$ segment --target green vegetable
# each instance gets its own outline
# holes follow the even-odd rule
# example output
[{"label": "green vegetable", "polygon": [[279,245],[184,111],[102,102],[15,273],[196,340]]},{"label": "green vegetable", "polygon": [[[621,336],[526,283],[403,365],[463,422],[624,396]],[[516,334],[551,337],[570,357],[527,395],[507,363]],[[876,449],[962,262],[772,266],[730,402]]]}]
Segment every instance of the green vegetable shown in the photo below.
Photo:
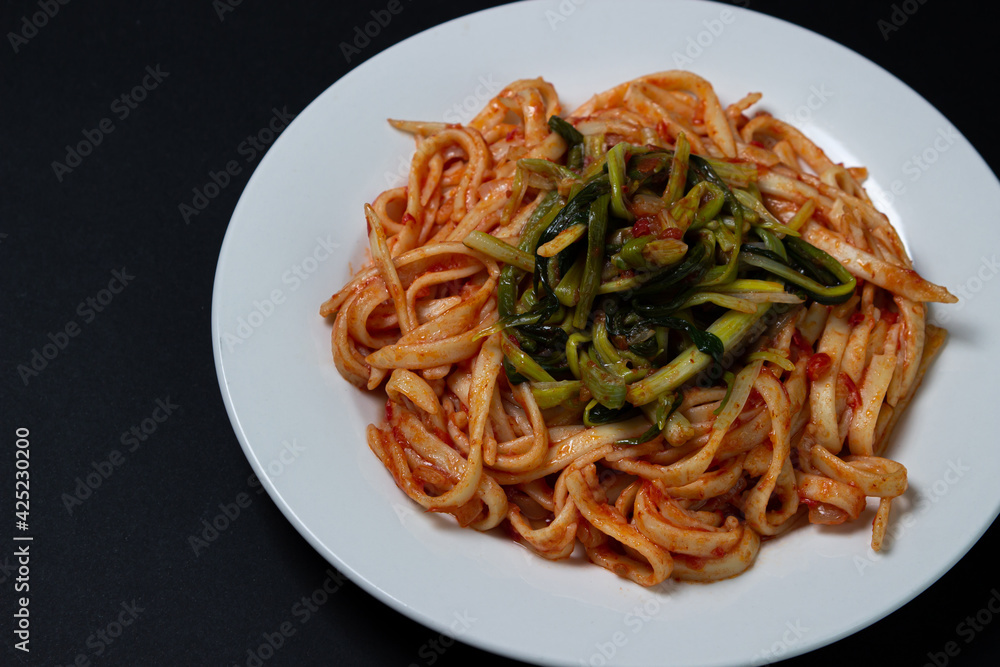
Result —
[{"label": "green vegetable", "polygon": [[610,196],[606,195],[601,195],[592,203],[588,212],[588,232],[587,251],[583,274],[580,284],[579,299],[573,320],[573,326],[579,329],[585,328],[600,283],[604,254],[605,239],[607,234],[607,212]]},{"label": "green vegetable", "polygon": [[584,136],[578,130],[565,120],[554,115],[549,118],[548,123],[549,128],[561,136],[566,142],[568,146],[567,157],[567,167],[570,169],[577,169],[583,166],[584,158]]},{"label": "green vegetable", "polygon": [[[502,263],[498,287],[499,321],[483,330],[483,336],[502,330],[503,365],[510,383],[528,382],[537,404],[545,410],[563,405],[582,411],[585,425],[598,425],[643,414],[652,424],[643,435],[618,444],[639,444],[686,423],[676,411],[681,403],[684,385],[701,373],[728,386],[719,413],[746,388],[722,365],[733,355],[746,361],[747,339],[764,332],[763,316],[803,295],[824,304],[841,303],[853,295],[857,282],[834,258],[803,240],[798,232],[815,210],[817,202],[808,199],[787,225],[768,211],[757,184],[756,164],[694,155],[683,133],[672,150],[620,142],[608,151],[605,135],[585,135],[568,122],[554,115],[547,123],[569,146],[565,160],[520,159],[514,174],[511,198],[518,201],[500,217],[507,225],[523,198],[545,194],[518,234],[516,246],[479,231],[470,232],[464,243]],[[756,355],[788,370],[791,361],[764,350]]]},{"label": "green vegetable", "polygon": [[528,272],[533,271],[534,267],[534,260],[531,255],[503,241],[481,231],[473,231],[462,241],[466,246],[479,251],[499,261],[516,267]]},{"label": "green vegetable", "polygon": [[575,380],[567,381],[539,382],[531,382],[530,388],[537,404],[540,409],[545,409],[557,406],[577,398],[583,383]]},{"label": "green vegetable", "polygon": [[589,356],[587,352],[582,352],[580,356],[580,362],[581,379],[597,402],[606,407],[614,409],[621,408],[625,404],[626,390],[626,385],[623,377],[612,372],[602,366]]}]

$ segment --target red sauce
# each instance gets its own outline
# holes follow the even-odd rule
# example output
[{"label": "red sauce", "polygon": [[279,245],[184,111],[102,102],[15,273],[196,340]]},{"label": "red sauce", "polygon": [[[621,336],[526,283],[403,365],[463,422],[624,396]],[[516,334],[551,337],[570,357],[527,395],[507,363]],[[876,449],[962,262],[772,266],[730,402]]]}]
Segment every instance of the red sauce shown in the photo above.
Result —
[{"label": "red sauce", "polygon": [[452,257],[452,258],[435,262],[429,266],[426,270],[427,273],[431,273],[455,269],[465,266],[465,261],[456,257]]},{"label": "red sauce", "polygon": [[886,310],[880,310],[881,315],[881,319],[885,321],[888,326],[892,326],[897,322],[899,315],[897,312]]},{"label": "red sauce", "polygon": [[651,224],[654,219],[649,216],[644,216],[637,219],[634,224],[632,230],[633,238],[640,238],[638,237],[649,235],[651,231]]},{"label": "red sauce", "polygon": [[847,373],[841,371],[839,378],[844,384],[847,391],[847,402],[850,407],[854,409],[861,405],[861,398],[859,390],[854,382]]},{"label": "red sauce", "polygon": [[828,354],[824,353],[815,353],[810,359],[807,365],[807,374],[810,380],[815,382],[826,374],[832,364],[832,360]]},{"label": "red sauce", "polygon": [[648,494],[649,498],[653,503],[658,504],[665,501],[665,495],[657,485],[646,479],[642,484],[642,491]]},{"label": "red sauce", "polygon": [[802,335],[800,331],[796,328],[792,338],[792,344],[802,352],[808,354],[812,354],[812,347]]},{"label": "red sauce", "polygon": [[667,228],[659,232],[658,237],[661,239],[671,238],[672,239],[681,239],[684,233],[681,229],[674,227],[670,228]]},{"label": "red sauce", "polygon": [[669,141],[673,140],[672,139],[669,130],[665,122],[661,120],[657,123],[656,127],[656,131],[659,136]]},{"label": "red sauce", "polygon": [[[679,555],[681,560],[691,569],[696,570],[703,570],[707,562],[706,558],[688,555]],[[673,557],[678,559],[678,554]]]},{"label": "red sauce", "polygon": [[393,437],[401,447],[406,448],[412,448],[412,445],[408,441],[401,429],[401,428],[397,426],[393,426],[392,431]]},{"label": "red sauce", "polygon": [[854,313],[848,320],[849,325],[856,326],[862,323],[865,319],[865,315],[860,311]]}]

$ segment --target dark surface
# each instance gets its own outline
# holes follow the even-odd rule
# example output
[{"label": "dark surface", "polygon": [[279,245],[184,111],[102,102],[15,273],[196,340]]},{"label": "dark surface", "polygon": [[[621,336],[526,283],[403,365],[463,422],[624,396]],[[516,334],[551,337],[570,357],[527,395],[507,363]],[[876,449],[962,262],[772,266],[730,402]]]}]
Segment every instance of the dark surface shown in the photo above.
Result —
[{"label": "dark surface", "polygon": [[[420,665],[515,664],[459,643],[442,651],[439,637],[346,582],[307,618],[297,603],[323,585],[330,567],[295,531],[269,499],[247,481],[252,473],[228,422],[216,378],[210,338],[211,291],[218,253],[231,213],[259,155],[187,225],[177,208],[235,155],[245,138],[268,124],[275,108],[295,114],[351,68],[410,35],[465,13],[502,3],[415,0],[348,64],[338,46],[387,2],[243,2],[222,16],[211,1],[122,3],[110,9],[93,2],[48,2],[59,11],[15,52],[8,35],[0,46],[0,317],[3,323],[0,387],[0,664],[96,664],[137,665],[243,665],[269,634],[294,629],[265,665]],[[750,3],[752,8],[812,29],[854,49],[900,77],[944,113],[997,171],[1000,157],[993,106],[997,9],[986,14],[936,0],[903,4],[913,14],[885,39],[877,21],[891,19],[895,7],[889,2]],[[996,562],[1000,531],[995,525],[954,569],[903,609],[857,634],[787,664],[981,665],[1000,655],[1000,621],[975,632],[958,624],[984,610],[1000,583]],[[13,502],[15,427],[31,431],[30,655],[13,650],[14,577]],[[51,167],[105,117],[115,128],[81,164],[58,180]],[[72,322],[80,330],[27,386],[16,369]],[[196,556],[188,537],[238,498],[249,503],[227,529]],[[142,82],[147,65],[168,74],[128,116],[113,100]],[[63,500],[96,465],[112,472],[86,500],[68,510]],[[40,11],[36,2],[5,2],[0,17],[2,33],[23,30],[22,18]],[[143,442],[122,437],[155,413],[158,400],[175,408]],[[133,279],[98,312],[87,306],[121,269]],[[114,621],[137,616],[116,638]],[[984,426],[983,445],[993,446],[996,434]],[[104,464],[115,449],[122,465]]]}]

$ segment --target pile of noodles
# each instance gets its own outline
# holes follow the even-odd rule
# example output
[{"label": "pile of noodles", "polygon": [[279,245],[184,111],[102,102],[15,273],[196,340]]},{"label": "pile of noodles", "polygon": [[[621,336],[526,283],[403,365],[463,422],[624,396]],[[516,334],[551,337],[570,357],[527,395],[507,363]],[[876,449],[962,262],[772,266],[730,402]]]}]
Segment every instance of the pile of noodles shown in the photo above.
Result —
[{"label": "pile of noodles", "polygon": [[[515,246],[539,205],[571,197],[573,174],[547,177],[522,169],[534,159],[567,166],[569,143],[548,121],[563,113],[555,89],[542,79],[518,80],[504,89],[467,125],[390,121],[416,138],[407,186],[386,190],[366,210],[372,262],[320,307],[321,316],[332,318],[332,350],[337,369],[351,383],[371,391],[385,384],[385,420],[367,429],[368,444],[407,495],[429,511],[449,513],[462,525],[485,531],[502,525],[512,537],[546,559],[568,558],[580,544],[591,561],[647,587],[669,579],[708,581],[738,575],[752,564],[762,541],[802,522],[837,524],[859,518],[870,497],[879,498],[871,546],[880,549],[893,500],[907,489],[906,469],[883,455],[890,434],[945,334],[926,323],[926,301],[954,302],[948,292],[917,275],[895,230],[862,189],[865,170],[836,164],[798,130],[766,113],[749,113],[760,93],[723,107],[709,83],[691,72],[669,71],[637,78],[595,96],[563,118],[589,141],[587,151],[605,153],[618,144],[673,150],[682,135],[693,155],[755,168],[755,187],[768,215],[840,262],[857,284],[842,302],[829,306],[785,292],[774,297],[780,308],[757,294],[758,314],[724,340],[726,354],[719,369],[706,362],[670,395],[676,402],[650,438],[649,412],[594,426],[583,424],[581,406],[591,399],[586,387],[570,400],[539,406],[539,383],[513,380],[503,362],[518,353],[497,309],[503,261],[463,243],[478,231]],[[648,375],[627,385],[628,405],[654,404],[655,384]],[[685,335],[670,331],[681,361],[693,363],[705,356]],[[668,225],[669,209],[651,211]]]}]

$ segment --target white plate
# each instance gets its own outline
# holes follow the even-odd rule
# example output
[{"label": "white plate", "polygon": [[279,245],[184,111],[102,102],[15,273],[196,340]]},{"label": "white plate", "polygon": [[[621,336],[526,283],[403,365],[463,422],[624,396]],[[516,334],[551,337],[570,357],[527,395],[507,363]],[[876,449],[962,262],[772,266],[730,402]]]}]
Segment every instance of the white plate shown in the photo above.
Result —
[{"label": "white plate", "polygon": [[[999,315],[985,303],[997,299],[992,249],[1000,243],[1000,228],[978,212],[1000,210],[1000,188],[985,163],[944,117],[904,84],[857,54],[803,29],[750,11],[704,2],[552,2],[508,4],[427,30],[371,59],[329,88],[288,126],[257,169],[236,207],[220,255],[213,302],[214,351],[223,396],[241,446],[275,502],[316,549],[371,594],[421,623],[497,653],[547,665],[734,664],[790,656],[816,648],[871,624],[916,596],[958,561],[998,514],[1000,450],[979,435],[996,433],[995,378],[1000,376]],[[422,514],[397,488],[365,444],[364,427],[381,416],[381,402],[341,380],[330,358],[329,325],[317,316],[318,305],[348,279],[364,248],[363,204],[388,186],[401,183],[412,140],[386,125],[385,117],[463,121],[513,79],[542,75],[556,86],[567,109],[621,81],[679,65],[710,79],[725,104],[750,91],[763,91],[765,108],[794,119],[836,159],[871,169],[869,185],[891,194],[882,198],[924,276],[966,297],[960,305],[933,307],[932,318],[946,321],[952,335],[900,427],[890,453],[909,468],[910,492],[894,506],[891,548],[879,557],[869,551],[870,520],[837,529],[806,527],[765,545],[751,571],[732,580],[706,585],[669,584],[656,591],[644,590],[591,564],[547,563],[501,537],[457,528],[449,518]],[[640,38],[623,16],[640,16],[657,31]],[[963,235],[941,233],[961,221]]]}]

